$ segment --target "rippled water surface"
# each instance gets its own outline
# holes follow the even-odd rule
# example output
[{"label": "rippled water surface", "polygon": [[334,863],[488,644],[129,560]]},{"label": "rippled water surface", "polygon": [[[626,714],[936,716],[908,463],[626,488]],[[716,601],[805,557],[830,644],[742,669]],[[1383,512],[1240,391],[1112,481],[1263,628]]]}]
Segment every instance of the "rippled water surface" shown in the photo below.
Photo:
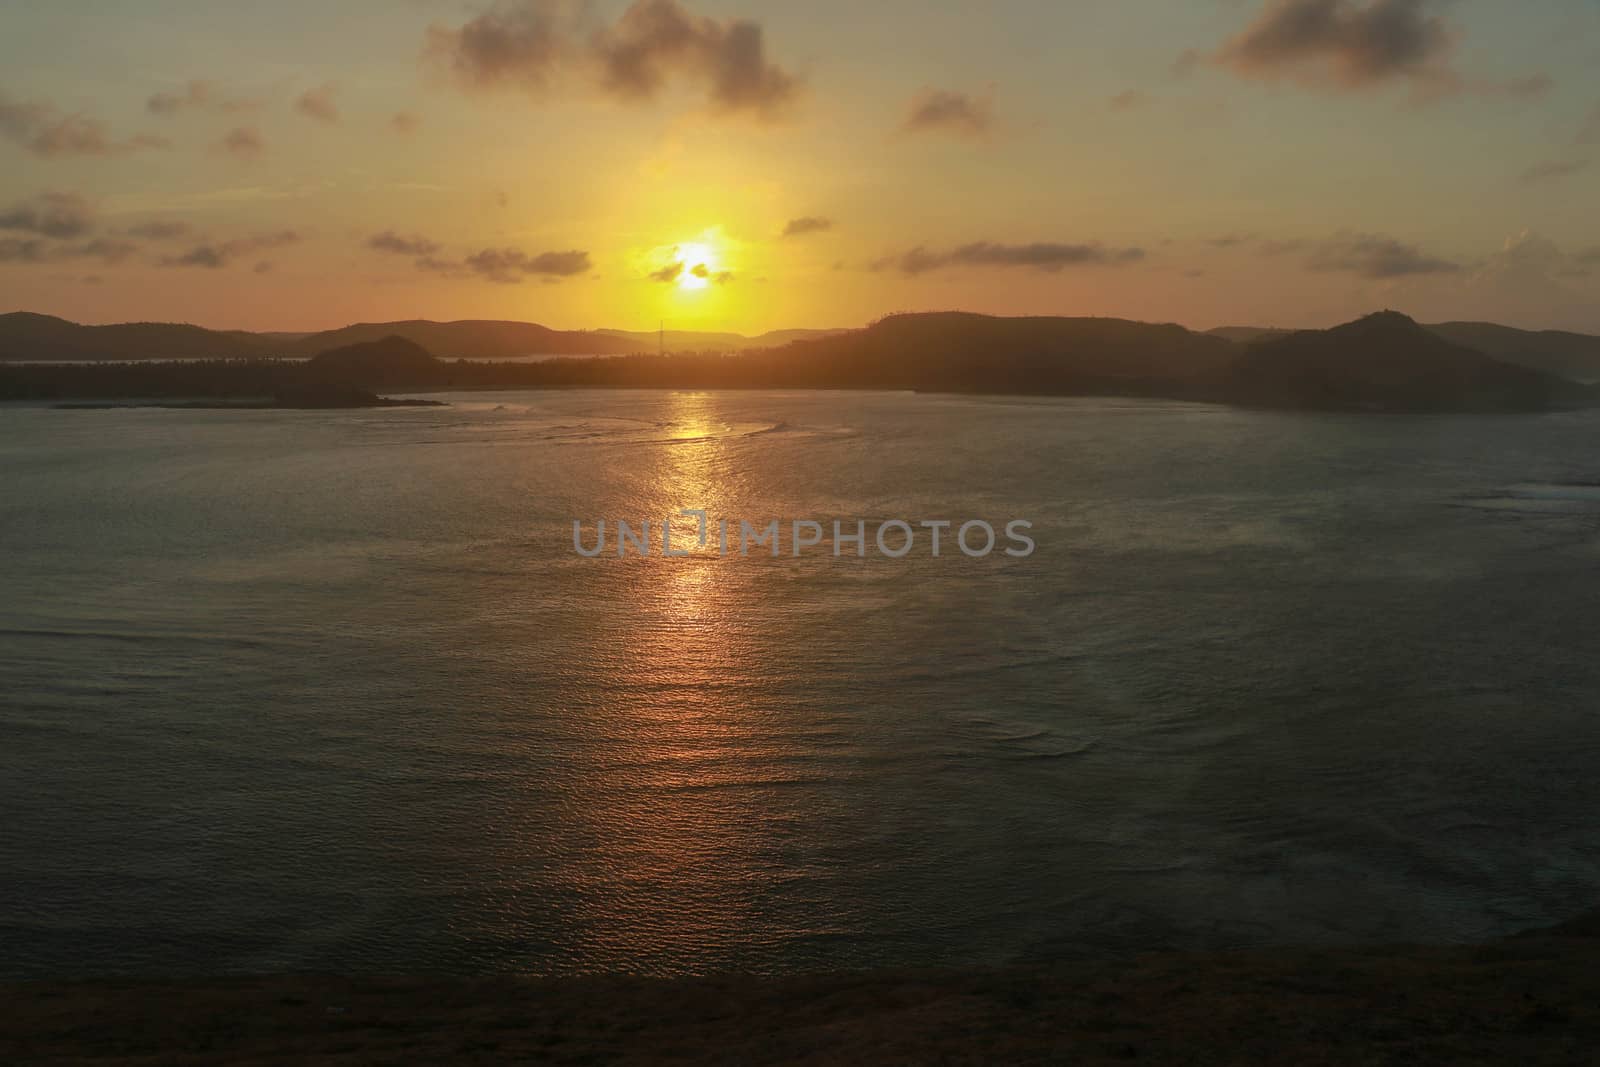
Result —
[{"label": "rippled water surface", "polygon": [[[1154,947],[1487,936],[1593,908],[1600,883],[1600,417],[1393,418],[1302,417],[1128,401],[970,399],[901,394],[565,392],[450,395],[450,408],[348,412],[0,409],[0,971],[12,975],[242,971],[759,971],[966,962]],[[656,518],[689,506],[736,518],[1032,520],[1033,557],[786,558],[582,559],[572,551],[570,520]]]}]

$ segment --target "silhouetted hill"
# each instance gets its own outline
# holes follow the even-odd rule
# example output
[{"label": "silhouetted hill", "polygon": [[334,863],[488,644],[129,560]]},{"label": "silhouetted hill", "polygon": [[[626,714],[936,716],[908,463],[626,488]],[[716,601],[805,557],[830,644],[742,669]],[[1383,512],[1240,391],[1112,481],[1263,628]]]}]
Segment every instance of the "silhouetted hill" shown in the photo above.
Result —
[{"label": "silhouetted hill", "polygon": [[1223,370],[1237,352],[1233,344],[1173,325],[1156,325],[1116,319],[1043,317],[1006,318],[959,312],[892,315],[867,328],[823,339],[797,342],[779,350],[794,381],[840,386],[1021,393],[1080,393],[1100,390],[1156,393],[1196,383]]},{"label": "silhouetted hill", "polygon": [[402,388],[439,382],[445,366],[420,345],[399,336],[391,335],[378,340],[353,344],[322,352],[304,364],[302,376],[305,381],[350,385],[368,388]]},{"label": "silhouetted hill", "polygon": [[1209,335],[1242,344],[1249,344],[1264,340],[1270,340],[1289,335],[1296,331],[1288,329],[1235,326],[1215,328],[1205,332]]},{"label": "silhouetted hill", "polygon": [[[1600,337],[1561,331],[1528,331],[1486,322],[1447,322],[1438,324],[1424,324],[1423,328],[1448,341],[1478,351],[1501,361],[1552,373],[1580,381],[1600,381]],[[1209,330],[1209,334],[1242,344],[1250,344],[1279,339],[1296,332],[1288,329],[1231,326]]]},{"label": "silhouetted hill", "polygon": [[[397,336],[413,341],[444,358],[495,361],[537,356],[582,355],[615,355],[657,352],[661,340],[658,333],[616,330],[562,331],[532,323],[484,320],[437,322],[426,320],[357,324],[321,332],[274,332],[218,331],[185,324],[144,323],[86,326],[48,315],[20,312],[0,315],[0,361],[134,361],[176,359],[309,358],[325,350]],[[775,346],[846,331],[789,329],[751,337],[729,332],[666,331],[666,348],[673,352],[734,351]]]},{"label": "silhouetted hill", "polygon": [[253,358],[269,353],[271,342],[247,333],[213,331],[187,324],[137,323],[97,326],[85,326],[51,316],[22,312],[0,315],[0,361],[37,361]]},{"label": "silhouetted hill", "polygon": [[1447,322],[1426,327],[1432,332],[1451,341],[1477,350],[1498,359],[1584,381],[1600,380],[1600,337],[1561,331],[1528,331],[1485,322]]},{"label": "silhouetted hill", "polygon": [[1328,410],[1439,411],[1512,411],[1584,406],[1595,403],[1595,391],[1551,374],[1505,363],[1446,340],[1398,312],[1381,312],[1325,331],[1303,331],[1245,346],[1223,381],[1221,398],[1263,406]]},{"label": "silhouetted hill", "polygon": [[448,322],[416,321],[359,324],[313,334],[281,346],[274,354],[291,358],[306,358],[334,348],[378,340],[393,336],[411,341],[443,359],[504,360],[536,355],[618,355],[640,350],[640,345],[627,339],[596,331],[559,331],[532,323],[480,320]]},{"label": "silhouetted hill", "polygon": [[395,392],[560,388],[717,388],[897,389],[1026,395],[1141,396],[1293,409],[1388,411],[1522,411],[1597,405],[1600,391],[1544,372],[1505,363],[1443,339],[1404,316],[1389,311],[1326,331],[1304,331],[1245,345],[1174,326],[1088,318],[1004,318],[964,313],[895,315],[858,331],[750,351],[555,358],[539,361],[440,361],[414,341],[395,334],[321,352],[306,362],[268,359],[25,365],[0,368],[0,398],[268,398],[307,384]]}]

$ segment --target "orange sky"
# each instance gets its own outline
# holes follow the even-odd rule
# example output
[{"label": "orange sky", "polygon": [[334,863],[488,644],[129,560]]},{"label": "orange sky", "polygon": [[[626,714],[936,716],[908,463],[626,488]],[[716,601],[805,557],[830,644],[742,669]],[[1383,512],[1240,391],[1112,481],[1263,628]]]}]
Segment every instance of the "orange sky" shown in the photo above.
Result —
[{"label": "orange sky", "polygon": [[88,322],[163,319],[239,328],[299,330],[398,318],[517,318],[558,326],[742,330],[855,325],[892,310],[959,308],[1009,314],[1113,315],[1191,324],[1325,325],[1382,306],[1428,319],[1472,318],[1600,331],[1600,222],[1591,157],[1600,155],[1600,12],[1590,0],[1556,0],[1516,9],[1482,0],[1097,0],[966,5],[750,2],[354,0],[339,4],[87,0],[0,7],[0,310],[37,310]]}]

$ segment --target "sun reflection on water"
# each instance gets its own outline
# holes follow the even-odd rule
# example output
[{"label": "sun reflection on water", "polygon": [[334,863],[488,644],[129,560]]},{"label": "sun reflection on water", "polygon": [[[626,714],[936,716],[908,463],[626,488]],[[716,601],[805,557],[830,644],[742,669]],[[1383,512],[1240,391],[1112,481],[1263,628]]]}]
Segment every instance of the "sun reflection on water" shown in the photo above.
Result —
[{"label": "sun reflection on water", "polygon": [[[774,723],[771,659],[780,654],[772,636],[749,626],[765,567],[719,556],[716,524],[736,488],[738,438],[726,436],[710,396],[680,392],[669,397],[665,435],[643,459],[649,482],[638,513],[651,519],[652,554],[607,561],[618,573],[625,621],[607,667],[619,698],[607,702],[609,745],[583,774],[583,796],[572,799],[593,833],[590,886],[574,928],[582,955],[628,969],[643,961],[689,958],[708,945],[738,944],[759,927],[770,928],[776,918],[750,914],[777,881],[795,876],[782,864],[806,816],[779,786],[797,776],[793,752]],[[697,545],[697,520],[677,515],[684,508],[704,508],[710,516],[705,547]],[[673,517],[673,548],[691,553],[678,559],[663,556],[660,519]]]}]

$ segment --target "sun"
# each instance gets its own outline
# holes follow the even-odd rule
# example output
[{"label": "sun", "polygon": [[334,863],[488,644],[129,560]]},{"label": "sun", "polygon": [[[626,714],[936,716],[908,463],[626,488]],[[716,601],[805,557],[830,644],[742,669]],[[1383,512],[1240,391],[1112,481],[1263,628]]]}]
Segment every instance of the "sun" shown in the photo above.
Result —
[{"label": "sun", "polygon": [[698,290],[707,288],[719,270],[715,248],[711,244],[700,242],[679,244],[677,251],[677,258],[682,267],[677,280],[680,288],[688,290]]}]

